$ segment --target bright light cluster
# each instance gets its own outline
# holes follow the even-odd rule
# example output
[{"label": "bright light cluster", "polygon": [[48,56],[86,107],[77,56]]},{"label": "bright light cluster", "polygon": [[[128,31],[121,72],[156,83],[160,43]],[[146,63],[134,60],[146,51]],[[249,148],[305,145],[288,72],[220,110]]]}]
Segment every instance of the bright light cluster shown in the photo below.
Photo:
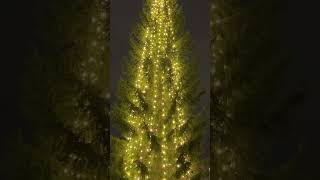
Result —
[{"label": "bright light cluster", "polygon": [[[181,49],[175,27],[178,22],[175,22],[175,12],[179,10],[176,5],[176,0],[147,0],[146,16],[148,17],[146,21],[140,29],[142,36],[141,41],[138,45],[139,53],[134,71],[134,86],[139,91],[133,91],[128,95],[130,100],[137,107],[141,107],[143,102],[139,97],[139,92],[141,93],[149,107],[144,113],[139,112],[135,109],[131,109],[126,117],[127,122],[135,129],[136,133],[127,135],[127,142],[125,146],[124,161],[124,170],[128,179],[140,180],[141,179],[160,179],[165,180],[172,179],[177,171],[182,165],[178,163],[179,154],[176,150],[191,138],[189,134],[179,134],[178,132],[187,123],[187,119],[189,108],[183,101],[183,89],[184,65],[181,53]],[[155,136],[160,147],[160,151],[158,152],[152,149],[152,140]],[[188,171],[181,175],[181,179],[190,179],[193,166]],[[171,107],[175,107],[175,113],[171,112]],[[185,158],[191,161],[188,155]]]}]

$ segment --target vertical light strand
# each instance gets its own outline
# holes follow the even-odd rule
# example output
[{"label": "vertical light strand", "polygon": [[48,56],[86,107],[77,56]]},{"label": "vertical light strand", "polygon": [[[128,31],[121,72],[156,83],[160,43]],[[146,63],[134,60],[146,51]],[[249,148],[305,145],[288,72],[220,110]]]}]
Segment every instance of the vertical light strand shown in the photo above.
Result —
[{"label": "vertical light strand", "polygon": [[[171,179],[179,167],[176,163],[179,155],[176,150],[189,139],[186,135],[181,136],[178,132],[186,122],[186,113],[188,110],[183,106],[182,91],[183,64],[182,58],[180,55],[181,48],[177,42],[177,36],[175,32],[174,11],[177,10],[175,6],[175,0],[148,0],[148,20],[145,26],[143,26],[143,40],[140,45],[141,55],[137,60],[137,67],[135,77],[135,87],[142,92],[150,105],[149,112],[143,114],[139,114],[133,110],[129,114],[127,118],[128,122],[137,130],[136,134],[128,139],[126,150],[127,155],[124,163],[126,175],[130,179],[159,179],[159,176],[162,180]],[[151,140],[152,134],[160,144],[161,151],[159,153],[151,150]],[[133,93],[130,97],[135,105],[139,107],[142,103],[137,94]],[[143,163],[148,169],[147,175],[143,175],[137,162]],[[170,106],[176,103],[176,111],[168,121]],[[149,135],[142,126],[144,123],[150,131]],[[174,131],[173,138],[169,139],[168,136],[171,131]],[[180,179],[187,179],[187,175],[183,175]]]}]

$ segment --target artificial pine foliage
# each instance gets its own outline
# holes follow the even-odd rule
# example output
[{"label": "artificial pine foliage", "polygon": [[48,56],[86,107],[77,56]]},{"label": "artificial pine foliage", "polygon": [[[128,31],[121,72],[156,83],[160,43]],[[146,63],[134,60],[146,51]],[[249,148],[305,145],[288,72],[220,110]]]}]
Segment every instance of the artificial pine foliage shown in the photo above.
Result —
[{"label": "artificial pine foliage", "polygon": [[150,179],[154,180],[185,179],[200,179],[200,146],[203,120],[196,110],[198,97],[200,93],[197,87],[198,83],[194,70],[189,39],[189,34],[185,32],[183,18],[182,9],[176,0],[145,0],[143,12],[139,23],[132,34],[130,57],[121,78],[117,101],[112,110],[112,124],[121,132],[121,136],[112,136],[112,171],[118,179]]}]

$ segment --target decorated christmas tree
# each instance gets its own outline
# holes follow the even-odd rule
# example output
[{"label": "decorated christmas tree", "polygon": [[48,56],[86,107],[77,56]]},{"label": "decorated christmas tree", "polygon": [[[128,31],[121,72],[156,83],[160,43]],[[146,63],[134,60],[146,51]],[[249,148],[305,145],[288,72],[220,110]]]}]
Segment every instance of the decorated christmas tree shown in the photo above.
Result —
[{"label": "decorated christmas tree", "polygon": [[112,111],[112,120],[113,126],[118,127],[122,137],[114,136],[112,146],[113,170],[118,172],[118,176],[125,179],[163,179],[185,179],[200,178],[200,162],[199,158],[201,137],[201,128],[203,124],[203,120],[197,112],[197,101],[201,93],[197,90],[198,81],[195,75],[191,52],[189,36],[184,30],[184,20],[182,16],[182,9],[176,0],[145,0],[141,21],[137,26],[131,37],[131,46],[130,57],[120,80],[118,99]]}]

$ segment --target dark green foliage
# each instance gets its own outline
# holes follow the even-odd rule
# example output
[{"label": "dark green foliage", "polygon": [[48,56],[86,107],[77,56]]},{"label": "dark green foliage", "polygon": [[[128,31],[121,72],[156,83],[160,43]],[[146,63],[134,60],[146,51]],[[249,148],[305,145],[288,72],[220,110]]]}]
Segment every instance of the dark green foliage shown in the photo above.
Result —
[{"label": "dark green foliage", "polygon": [[256,1],[216,0],[211,2],[212,54],[211,91],[211,141],[212,145],[211,152],[211,178],[216,179],[265,179],[276,178],[279,165],[274,165],[270,170],[269,166],[272,152],[278,139],[290,136],[288,125],[290,121],[286,116],[287,110],[295,107],[302,100],[291,95],[287,97],[288,103],[279,102],[284,99],[280,95],[282,79],[290,59],[288,50],[281,46],[278,19],[281,14],[281,9],[284,5],[282,1]]},{"label": "dark green foliage", "polygon": [[17,132],[13,135],[11,148],[17,149],[10,154],[9,165],[7,175],[8,179],[30,179],[34,180],[41,179],[105,179],[109,178],[109,119],[108,114],[109,110],[108,83],[109,2],[100,0],[93,1],[89,0],[81,1],[54,1],[38,2],[36,10],[35,25],[35,36],[32,42],[34,46],[30,49],[21,81],[21,97],[20,102],[21,112],[27,126],[20,130],[28,135],[26,137]]}]

